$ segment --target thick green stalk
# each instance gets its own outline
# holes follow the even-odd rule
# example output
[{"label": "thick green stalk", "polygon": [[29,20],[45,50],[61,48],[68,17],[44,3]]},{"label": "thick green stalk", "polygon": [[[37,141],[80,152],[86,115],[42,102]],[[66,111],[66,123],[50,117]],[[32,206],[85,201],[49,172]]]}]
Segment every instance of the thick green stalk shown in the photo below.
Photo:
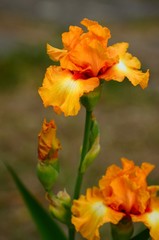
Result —
[{"label": "thick green stalk", "polygon": [[82,164],[86,154],[87,154],[89,146],[89,137],[91,124],[92,118],[92,112],[90,111],[86,111],[86,115],[85,126],[83,142],[82,150],[81,155],[80,163],[78,171],[74,193],[74,199],[78,199],[80,193],[83,177],[83,173],[81,173],[81,170]]},{"label": "thick green stalk", "polygon": [[[83,141],[82,150],[81,155],[80,162],[78,170],[74,192],[74,196],[73,199],[78,199],[78,198],[80,194],[83,178],[83,173],[81,173],[81,169],[83,161],[89,149],[89,137],[91,124],[92,118],[92,111],[87,111],[86,109],[86,114],[85,125]],[[75,238],[75,231],[74,227],[73,227],[69,229],[69,240],[74,240]]]}]

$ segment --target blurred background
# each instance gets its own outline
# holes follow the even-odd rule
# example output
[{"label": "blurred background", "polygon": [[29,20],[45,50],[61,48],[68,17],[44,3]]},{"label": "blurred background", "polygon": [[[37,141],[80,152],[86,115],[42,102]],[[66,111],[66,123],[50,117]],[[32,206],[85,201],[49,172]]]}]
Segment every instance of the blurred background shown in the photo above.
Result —
[{"label": "blurred background", "polygon": [[[120,165],[120,158],[125,157],[132,159],[139,165],[144,161],[150,162],[157,166],[149,178],[149,184],[159,184],[158,174],[159,170],[159,0],[135,0],[131,1],[123,0],[82,0],[78,1],[52,0],[43,1],[39,0],[0,0],[0,100],[1,104],[0,117],[0,159],[9,163],[15,170],[25,184],[43,205],[47,208],[43,189],[36,177],[37,151],[37,136],[40,130],[44,117],[48,120],[55,119],[58,129],[58,135],[63,145],[59,155],[61,164],[61,172],[55,188],[55,192],[65,188],[71,195],[73,190],[72,179],[76,176],[75,172],[78,166],[79,152],[82,141],[84,122],[84,111],[83,107],[77,117],[71,117],[57,116],[50,107],[45,110],[37,91],[41,84],[47,67],[52,64],[46,53],[46,42],[56,47],[61,47],[61,33],[68,30],[69,25],[80,25],[80,21],[85,17],[95,20],[111,29],[111,37],[109,44],[125,41],[130,42],[129,52],[141,59],[143,72],[150,68],[150,80],[148,88],[143,90],[139,87],[133,87],[126,79],[123,84],[111,81],[105,84],[100,102],[95,111],[95,115],[100,125],[101,133],[101,151],[97,159],[89,169],[84,179],[83,192],[85,188],[97,184],[99,179],[105,172],[106,167],[113,163]],[[1,161],[0,164],[0,240],[31,240],[40,239],[35,226],[10,176]],[[108,239],[105,235],[103,239]]]}]

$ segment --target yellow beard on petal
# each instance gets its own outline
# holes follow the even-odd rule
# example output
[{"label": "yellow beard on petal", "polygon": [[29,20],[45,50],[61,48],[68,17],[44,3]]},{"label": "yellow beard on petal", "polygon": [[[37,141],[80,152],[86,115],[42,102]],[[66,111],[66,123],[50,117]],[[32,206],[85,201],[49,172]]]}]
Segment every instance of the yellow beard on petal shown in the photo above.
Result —
[{"label": "yellow beard on petal", "polygon": [[126,73],[127,69],[126,65],[124,64],[125,63],[120,60],[118,64],[117,63],[116,68],[120,69],[118,70],[123,72]]},{"label": "yellow beard on petal", "polygon": [[159,210],[154,210],[153,212],[148,214],[147,219],[148,217],[148,221],[150,225],[155,225],[158,221],[159,223]]}]

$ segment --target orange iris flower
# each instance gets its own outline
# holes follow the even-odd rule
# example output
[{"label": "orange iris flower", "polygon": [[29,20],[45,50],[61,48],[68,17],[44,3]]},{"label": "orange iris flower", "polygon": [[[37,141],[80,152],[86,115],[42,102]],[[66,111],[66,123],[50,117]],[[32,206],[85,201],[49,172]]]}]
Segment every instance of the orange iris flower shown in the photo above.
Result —
[{"label": "orange iris flower", "polygon": [[86,195],[81,195],[78,200],[74,200],[72,208],[72,222],[77,230],[82,234],[82,236],[89,240],[96,240],[100,239],[99,232],[99,227],[105,223],[110,222],[116,224],[125,216],[130,216],[133,222],[143,222],[150,230],[150,234],[153,240],[159,240],[159,197],[157,197],[157,191],[159,190],[159,186],[147,186],[146,178],[152,170],[154,166],[148,163],[142,163],[141,167],[135,166],[133,161],[129,160],[125,158],[122,158],[122,168],[115,165],[111,165],[107,170],[104,176],[100,179],[99,183],[99,187],[94,187],[91,189],[87,189]]},{"label": "orange iris flower", "polygon": [[56,134],[56,126],[53,120],[49,121],[51,122],[46,122],[46,119],[44,119],[43,123],[42,128],[38,136],[38,158],[40,161],[51,160],[56,160],[58,156],[58,151],[61,147],[60,141],[57,139]]},{"label": "orange iris flower", "polygon": [[141,64],[137,58],[126,52],[128,47],[128,43],[119,43],[112,46],[107,46],[108,40],[111,36],[110,31],[107,27],[103,27],[96,22],[85,18],[80,23],[87,28],[87,32],[84,32],[79,26],[70,26],[69,31],[62,34],[62,40],[64,48],[60,49],[47,45],[47,53],[53,61],[59,61],[61,66],[52,66],[47,69],[42,87],[39,88],[39,93],[43,101],[45,107],[49,106],[53,106],[56,113],[64,112],[65,116],[73,115],[77,115],[80,108],[80,98],[84,93],[88,93],[100,85],[100,79],[109,80],[123,81],[126,76],[136,87],[139,83],[143,89],[147,86],[149,77],[149,72],[144,73],[139,70]]}]

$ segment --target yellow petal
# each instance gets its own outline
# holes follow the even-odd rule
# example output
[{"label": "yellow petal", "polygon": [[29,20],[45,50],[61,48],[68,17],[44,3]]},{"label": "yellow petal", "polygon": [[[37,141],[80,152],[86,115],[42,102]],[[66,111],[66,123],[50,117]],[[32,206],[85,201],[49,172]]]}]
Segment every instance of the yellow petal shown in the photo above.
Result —
[{"label": "yellow petal", "polygon": [[87,189],[86,196],[82,195],[78,200],[74,200],[72,210],[73,215],[72,218],[72,222],[75,226],[76,230],[80,232],[83,237],[90,240],[98,240],[100,239],[99,232],[99,227],[103,225],[103,224],[107,222],[111,222],[115,224],[117,224],[125,214],[114,211],[110,208],[105,205],[103,197],[99,190],[99,189],[95,187],[91,189]]},{"label": "yellow petal", "polygon": [[119,43],[112,46],[115,48],[119,55],[119,62],[109,68],[103,76],[104,79],[108,81],[111,80],[115,80],[121,82],[123,81],[125,77],[127,77],[131,83],[135,86],[139,84],[143,89],[146,87],[147,87],[149,79],[149,70],[148,70],[144,73],[140,70],[141,66],[141,64],[139,60],[135,57],[130,54],[131,53],[126,52],[128,45],[127,43]]},{"label": "yellow petal", "polygon": [[39,88],[39,93],[43,101],[45,107],[49,106],[53,106],[55,111],[58,113],[62,111],[65,115],[66,116],[72,115],[76,115],[78,112],[80,108],[80,98],[83,94],[91,91],[99,85],[99,80],[98,78],[80,79],[76,79],[75,80],[73,75],[70,71],[61,69],[61,67],[51,66],[47,69],[45,76],[42,87]]},{"label": "yellow petal", "polygon": [[143,222],[150,230],[150,235],[152,238],[152,240],[158,240],[159,238],[159,198],[156,197],[156,198],[151,199],[151,202],[149,208],[150,208],[149,211],[144,214],[137,216],[132,215],[132,220],[135,222]]}]

